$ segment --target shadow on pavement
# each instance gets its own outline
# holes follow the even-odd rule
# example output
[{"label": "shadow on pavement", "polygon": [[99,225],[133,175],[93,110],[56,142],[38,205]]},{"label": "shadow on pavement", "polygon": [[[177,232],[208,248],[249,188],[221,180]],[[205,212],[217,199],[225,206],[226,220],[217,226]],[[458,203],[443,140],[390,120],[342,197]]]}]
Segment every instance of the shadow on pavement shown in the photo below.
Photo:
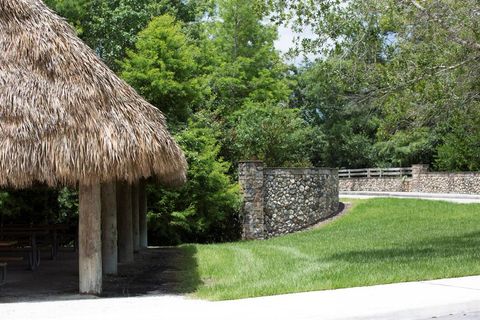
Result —
[{"label": "shadow on pavement", "polygon": [[[150,295],[175,294],[186,294],[194,291],[200,283],[195,255],[196,251],[195,246],[188,246],[150,248],[142,250],[135,254],[135,263],[119,264],[118,275],[112,276],[104,276],[102,297],[126,297]],[[91,296],[83,296],[78,294],[78,265],[77,254],[73,252],[61,252],[58,259],[54,261],[43,259],[38,270],[34,272],[27,270],[25,265],[21,264],[9,265],[7,282],[0,287],[0,303],[45,301],[66,300],[86,298]]]}]

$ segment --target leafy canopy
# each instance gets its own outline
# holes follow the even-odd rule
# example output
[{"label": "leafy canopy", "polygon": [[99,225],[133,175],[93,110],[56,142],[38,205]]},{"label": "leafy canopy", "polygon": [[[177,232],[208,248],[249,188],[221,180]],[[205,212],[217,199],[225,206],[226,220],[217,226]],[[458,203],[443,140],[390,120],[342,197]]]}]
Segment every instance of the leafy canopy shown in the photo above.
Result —
[{"label": "leafy canopy", "polygon": [[199,53],[198,49],[182,30],[182,24],[169,15],[163,15],[153,19],[144,30],[138,34],[138,39],[135,45],[135,49],[127,52],[127,57],[121,65],[121,76],[139,92],[146,99],[165,113],[171,124],[185,123],[194,110],[201,106],[209,92],[204,78],[198,74],[199,70],[197,60]]}]

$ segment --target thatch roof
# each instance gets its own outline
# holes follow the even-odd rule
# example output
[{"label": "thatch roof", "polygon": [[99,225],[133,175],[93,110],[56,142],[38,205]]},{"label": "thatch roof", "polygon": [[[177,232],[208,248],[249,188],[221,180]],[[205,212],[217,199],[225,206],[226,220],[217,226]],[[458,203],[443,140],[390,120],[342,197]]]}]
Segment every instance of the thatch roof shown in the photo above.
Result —
[{"label": "thatch roof", "polygon": [[61,18],[48,9],[40,0],[0,0],[0,186],[25,187],[35,182],[45,183],[51,186],[67,184],[102,182],[117,180],[133,181],[142,177],[156,176],[164,183],[182,183],[185,179],[186,163],[183,153],[167,131],[164,116],[159,110],[148,103],[98,59],[94,52],[77,37],[74,30]]}]

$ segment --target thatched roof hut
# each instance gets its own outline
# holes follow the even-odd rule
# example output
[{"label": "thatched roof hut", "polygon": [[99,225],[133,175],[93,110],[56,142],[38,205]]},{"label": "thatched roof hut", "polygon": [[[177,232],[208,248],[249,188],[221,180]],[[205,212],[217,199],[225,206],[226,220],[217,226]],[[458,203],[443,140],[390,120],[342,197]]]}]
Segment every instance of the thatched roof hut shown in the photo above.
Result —
[{"label": "thatched roof hut", "polygon": [[[65,21],[50,10],[39,0],[0,0],[0,187],[27,187],[38,181],[50,186],[67,185],[79,185],[79,266],[80,292],[99,294],[102,289],[102,272],[115,272],[117,261],[122,259],[126,262],[133,260],[133,250],[142,246],[141,241],[146,242],[146,194],[136,189],[141,178],[153,176],[168,184],[181,184],[185,179],[187,166],[183,153],[167,131],[164,117],[160,111],[141,98],[132,88],[119,78],[76,36],[74,31]],[[116,180],[132,183],[133,192],[128,183],[120,183],[116,190]],[[118,232],[118,260],[117,255],[117,228]]]},{"label": "thatched roof hut", "polygon": [[182,183],[185,179],[186,163],[183,153],[167,131],[164,117],[160,111],[148,103],[127,84],[119,78],[76,36],[75,32],[65,21],[50,10],[39,0],[0,0],[0,136],[0,186],[25,187],[35,182],[45,183],[51,186],[62,185],[88,184],[118,180],[135,181],[142,177],[156,176],[166,183]]}]

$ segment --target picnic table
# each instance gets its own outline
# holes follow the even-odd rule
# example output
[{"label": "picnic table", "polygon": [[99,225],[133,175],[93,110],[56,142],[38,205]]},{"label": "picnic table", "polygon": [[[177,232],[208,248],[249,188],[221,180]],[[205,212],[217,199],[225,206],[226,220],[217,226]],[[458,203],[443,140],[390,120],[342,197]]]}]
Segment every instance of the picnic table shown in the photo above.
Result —
[{"label": "picnic table", "polygon": [[0,246],[0,251],[5,252],[26,252],[28,256],[30,270],[35,270],[39,267],[40,263],[40,254],[39,249],[37,243],[37,237],[40,235],[44,236],[48,234],[48,230],[45,230],[33,228],[23,229],[19,228],[11,229],[0,228],[0,235],[4,238],[12,239],[12,238],[17,240],[2,240],[7,243],[10,241],[16,241],[16,244],[9,246]]},{"label": "picnic table", "polygon": [[[30,269],[34,270],[40,265],[40,249],[45,248],[49,248],[52,260],[56,259],[59,251],[59,233],[68,230],[68,226],[64,224],[38,225],[29,224],[25,225],[15,224],[5,225],[0,226],[0,240],[5,244],[0,246],[0,251],[5,252],[27,252],[30,264]],[[15,244],[11,242],[15,240]]]},{"label": "picnic table", "polygon": [[13,240],[6,241],[0,240],[0,247],[10,247],[16,245],[18,242],[19,241]]}]

